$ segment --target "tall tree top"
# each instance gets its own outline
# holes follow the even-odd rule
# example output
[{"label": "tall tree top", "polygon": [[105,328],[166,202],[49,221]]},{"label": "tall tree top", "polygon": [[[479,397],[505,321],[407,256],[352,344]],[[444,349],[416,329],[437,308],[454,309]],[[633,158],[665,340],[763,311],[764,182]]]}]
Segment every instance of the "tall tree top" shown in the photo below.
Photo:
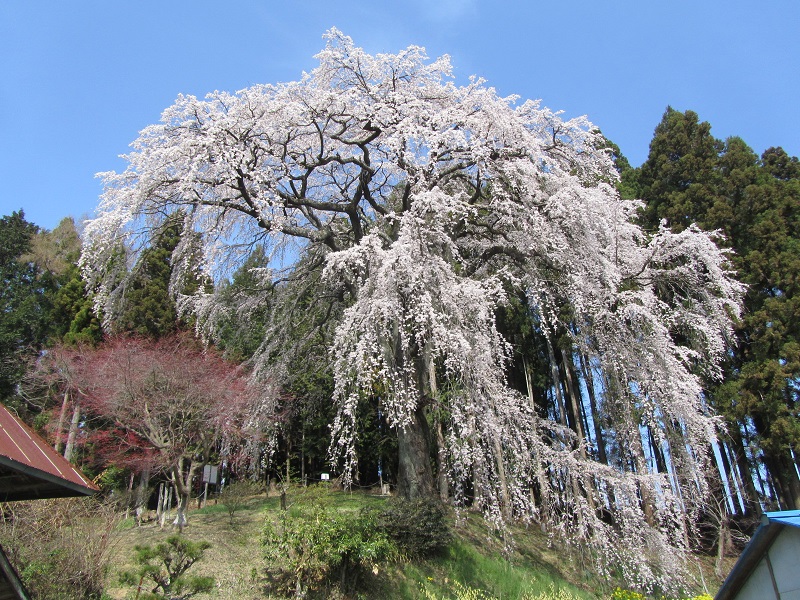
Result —
[{"label": "tall tree top", "polygon": [[701,223],[707,212],[714,203],[719,174],[716,168],[723,148],[722,143],[711,135],[711,125],[707,122],[701,122],[694,111],[680,112],[668,107],[655,131],[647,160],[640,168],[638,180],[640,196],[649,200],[642,214],[642,223],[646,228],[655,229],[663,218],[674,231],[681,231],[693,223]]}]

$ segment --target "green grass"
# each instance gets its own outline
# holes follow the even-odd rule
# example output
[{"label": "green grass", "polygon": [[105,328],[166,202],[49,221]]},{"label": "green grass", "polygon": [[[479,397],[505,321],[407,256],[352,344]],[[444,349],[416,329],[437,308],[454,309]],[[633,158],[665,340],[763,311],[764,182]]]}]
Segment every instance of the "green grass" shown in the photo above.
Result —
[{"label": "green grass", "polygon": [[[466,597],[456,593],[459,585],[484,592],[484,596],[466,596],[477,598],[536,600],[540,597],[559,598],[558,591],[564,590],[563,599],[609,599],[616,584],[625,587],[623,582],[609,582],[600,580],[584,566],[575,561],[564,551],[551,547],[545,535],[537,528],[513,528],[513,544],[510,552],[499,536],[489,530],[480,515],[464,512],[457,519],[454,514],[454,539],[440,556],[416,561],[402,561],[378,566],[377,575],[371,575],[357,598],[446,599]],[[212,544],[204,560],[195,566],[196,574],[213,576],[218,583],[214,593],[196,597],[243,600],[275,597],[264,594],[266,566],[261,538],[266,519],[276,522],[281,511],[279,496],[253,496],[235,515],[232,525],[224,505],[210,503],[202,509],[190,511],[186,536],[194,541],[205,540]],[[355,512],[367,507],[381,508],[386,498],[361,494],[297,488],[289,491],[287,502],[290,513],[305,503],[324,503],[328,510]],[[133,545],[150,544],[164,539],[172,532],[168,526],[161,531],[154,523],[142,527],[124,526],[118,529],[119,537],[113,571],[123,570],[131,563]],[[130,596],[130,590],[120,588],[114,572],[109,574],[109,598],[122,599]]]},{"label": "green grass", "polygon": [[514,600],[546,593],[552,589],[566,589],[578,598],[592,600],[595,596],[544,570],[537,570],[530,565],[514,563],[500,555],[494,554],[487,555],[469,543],[457,538],[450,546],[445,556],[414,564],[404,565],[398,588],[402,598],[410,599],[419,598],[421,588],[439,597],[451,598],[455,582],[483,592],[494,598]]}]

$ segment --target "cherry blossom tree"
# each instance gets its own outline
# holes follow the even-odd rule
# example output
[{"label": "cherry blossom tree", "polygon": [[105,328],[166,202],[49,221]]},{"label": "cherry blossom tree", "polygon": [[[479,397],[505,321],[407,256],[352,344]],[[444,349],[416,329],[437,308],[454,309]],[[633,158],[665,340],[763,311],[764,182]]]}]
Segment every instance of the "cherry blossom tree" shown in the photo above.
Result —
[{"label": "cherry blossom tree", "polygon": [[[320,303],[331,307],[326,323],[338,414],[333,425],[333,454],[351,474],[355,466],[356,407],[366,397],[379,395],[383,412],[399,434],[399,488],[409,498],[437,494],[432,454],[457,502],[469,493],[492,521],[537,518],[555,536],[566,535],[603,569],[620,564],[645,587],[676,582],[694,514],[702,504],[709,447],[717,424],[703,405],[698,373],[715,373],[741,293],[711,237],[693,227],[677,235],[663,229],[648,235],[633,223],[639,203],[621,199],[615,189],[616,174],[604,139],[585,118],[566,120],[535,102],[501,97],[480,78],[458,87],[447,56],[431,61],[418,46],[393,54],[368,55],[339,31],[330,30],[318,67],[295,82],[254,86],[235,93],[215,92],[202,99],[183,95],[136,139],[124,173],[103,173],[105,188],[96,218],[87,224],[82,266],[106,318],[114,320],[122,275],[113,259],[121,244],[141,254],[171,215],[183,214],[185,236],[173,253],[173,290],[181,290],[181,279],[200,274],[223,282],[259,245],[268,251],[274,268],[258,271],[266,282],[318,280]],[[530,398],[507,384],[512,347],[496,328],[496,310],[518,295],[550,347],[582,359],[588,374],[569,397],[575,406],[589,381],[603,405],[608,435],[624,451],[616,464],[593,461],[588,428],[547,418]],[[202,290],[178,302],[210,336],[224,306],[214,295]],[[651,469],[641,436],[650,424],[671,458],[668,472]],[[282,339],[271,338],[268,330],[258,364],[264,369],[280,364]],[[570,407],[562,397],[562,416]]]}]

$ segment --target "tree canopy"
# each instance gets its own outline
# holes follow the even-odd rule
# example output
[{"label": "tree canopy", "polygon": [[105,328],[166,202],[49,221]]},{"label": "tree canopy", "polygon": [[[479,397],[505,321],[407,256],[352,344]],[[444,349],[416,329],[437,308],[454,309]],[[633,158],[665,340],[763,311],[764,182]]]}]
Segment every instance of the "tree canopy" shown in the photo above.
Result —
[{"label": "tree canopy", "polygon": [[0,398],[7,399],[15,393],[15,389],[26,370],[29,360],[34,357],[47,336],[48,328],[47,318],[49,302],[48,294],[52,288],[53,281],[51,277],[41,278],[39,269],[34,261],[28,256],[39,228],[25,219],[24,213],[20,210],[0,219],[0,316]]},{"label": "tree canopy", "polygon": [[[339,31],[330,30],[318,67],[295,82],[254,86],[235,93],[214,92],[203,100],[184,95],[136,140],[125,172],[104,174],[105,189],[96,219],[87,223],[82,268],[109,323],[118,315],[120,282],[131,276],[115,258],[120,246],[131,249],[131,261],[149,251],[167,220],[181,217],[184,234],[172,251],[170,290],[207,335],[231,312],[231,298],[204,290],[180,294],[191,276],[223,282],[260,246],[266,250],[272,268],[252,271],[272,284],[316,282],[334,380],[333,456],[343,463],[345,480],[357,469],[356,424],[359,403],[377,398],[386,421],[398,430],[399,486],[408,497],[434,495],[436,470],[441,469],[459,502],[469,496],[496,524],[510,516],[539,517],[554,534],[563,533],[588,549],[602,571],[609,563],[622,564],[649,586],[673,582],[680,558],[694,514],[702,504],[709,448],[716,426],[703,403],[700,375],[716,376],[742,290],[727,270],[725,255],[709,235],[692,226],[675,233],[664,227],[648,235],[634,221],[639,204],[619,197],[614,185],[618,177],[607,142],[584,117],[566,121],[537,102],[500,97],[480,79],[457,86],[447,56],[430,62],[421,48],[413,46],[396,54],[368,55]],[[546,343],[554,370],[555,413],[542,412],[540,401],[513,388],[506,379],[514,348],[497,327],[496,312],[513,298],[521,298],[525,317]],[[587,444],[592,440],[578,385],[596,390],[608,448],[616,448],[617,461],[599,464]],[[664,470],[651,467],[642,439],[648,430],[670,462]],[[287,358],[274,343],[262,345],[262,366],[271,368]],[[570,380],[570,363],[585,365],[581,380]],[[652,560],[677,563],[656,571]]]}]

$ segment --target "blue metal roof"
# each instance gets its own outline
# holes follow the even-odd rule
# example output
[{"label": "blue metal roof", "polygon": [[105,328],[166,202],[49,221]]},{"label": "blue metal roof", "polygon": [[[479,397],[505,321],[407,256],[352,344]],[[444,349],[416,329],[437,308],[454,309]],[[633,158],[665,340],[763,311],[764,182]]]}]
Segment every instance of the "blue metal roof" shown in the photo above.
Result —
[{"label": "blue metal roof", "polygon": [[795,527],[800,527],[800,510],[791,510],[789,511],[777,511],[764,513],[762,520],[762,524],[764,520],[763,517],[767,518],[769,523],[778,523]]},{"label": "blue metal roof", "polygon": [[763,513],[761,517],[761,523],[717,593],[714,600],[733,600],[750,575],[785,525],[800,528],[800,510],[791,510],[789,511],[776,511]]}]

